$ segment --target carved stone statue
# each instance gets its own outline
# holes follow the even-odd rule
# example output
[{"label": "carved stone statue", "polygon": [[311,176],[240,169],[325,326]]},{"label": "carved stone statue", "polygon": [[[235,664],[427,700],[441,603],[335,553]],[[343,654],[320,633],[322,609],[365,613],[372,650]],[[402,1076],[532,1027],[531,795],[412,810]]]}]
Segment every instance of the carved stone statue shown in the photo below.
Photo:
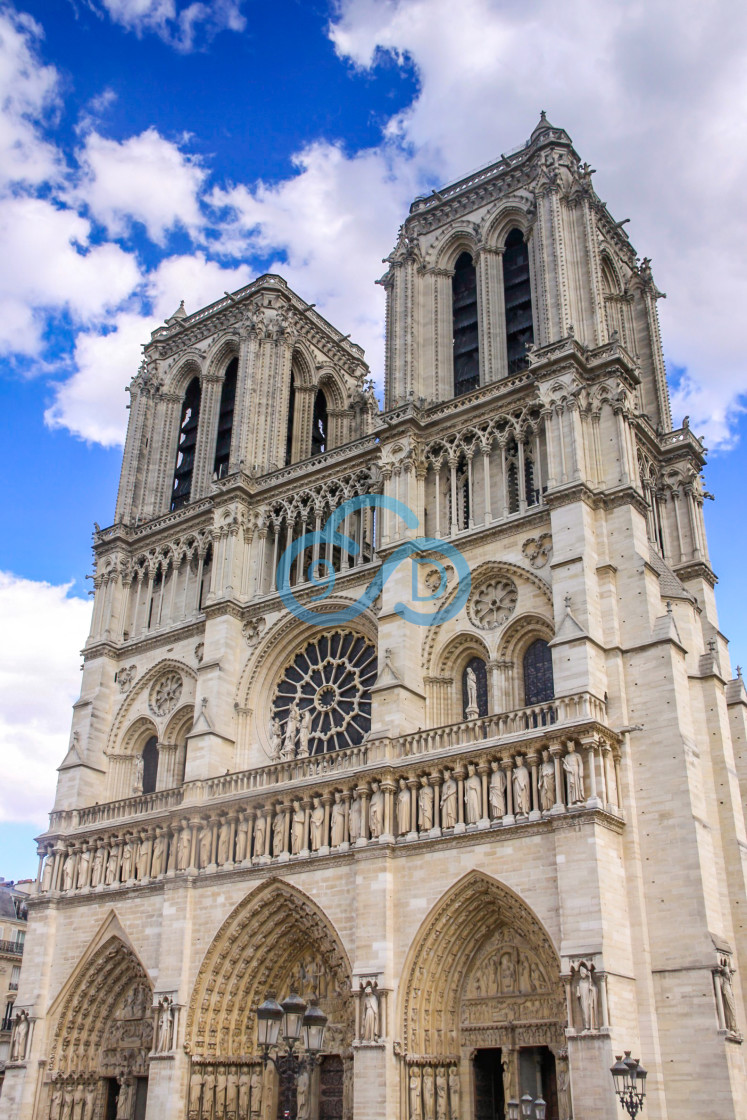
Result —
[{"label": "carved stone statue", "polygon": [[363,1040],[369,1042],[378,1041],[380,1035],[379,1016],[379,997],[371,981],[367,981],[363,991],[363,1007],[362,1034]]},{"label": "carved stone statue", "polygon": [[405,778],[399,778],[399,789],[397,795],[397,829],[398,835],[404,835],[412,830],[410,821],[411,813],[411,800],[410,793]]},{"label": "carved stone statue", "polygon": [[147,877],[149,872],[149,841],[146,833],[143,833],[137,849],[137,877],[140,879]]},{"label": "carved stone statue", "polygon": [[319,796],[314,796],[310,820],[310,827],[311,847],[313,851],[317,851],[322,847],[323,841],[325,811]]},{"label": "carved stone statue", "polygon": [[29,1029],[29,1020],[28,1013],[22,1010],[16,1015],[12,1045],[10,1049],[10,1060],[14,1062],[19,1062],[25,1060],[28,1041]]},{"label": "carved stone statue", "polygon": [[198,838],[199,858],[199,864],[200,868],[205,868],[210,864],[211,850],[212,829],[209,824],[205,823],[200,830]]},{"label": "carved stone statue", "polygon": [[579,966],[575,982],[576,996],[580,1009],[582,1026],[583,1031],[594,1030],[598,1028],[597,1005],[597,993],[595,981],[591,971],[584,961]]},{"label": "carved stone statue", "polygon": [[173,1047],[173,1010],[172,1001],[169,996],[164,996],[159,1000],[158,1007],[158,1016],[157,1039],[156,1047],[157,1053],[165,1053],[170,1051]]},{"label": "carved stone statue", "polygon": [[117,1105],[116,1120],[133,1120],[135,1103],[135,1097],[136,1087],[135,1078],[130,1076],[127,1076],[119,1078],[120,1088]]},{"label": "carved stone statue", "polygon": [[384,822],[384,795],[379,783],[375,781],[372,784],[372,794],[369,807],[369,823],[370,837],[377,838],[381,836],[383,832]]},{"label": "carved stone statue", "polygon": [[282,729],[278,717],[273,717],[270,722],[270,729],[269,733],[270,745],[270,757],[272,761],[276,761],[280,759],[282,750]]},{"label": "carved stone statue", "polygon": [[293,803],[293,808],[291,830],[291,853],[297,856],[303,848],[305,817],[305,811],[301,806],[300,801],[296,800]]},{"label": "carved stone statue", "polygon": [[63,1099],[63,1091],[62,1086],[58,1083],[53,1083],[50,1104],[49,1120],[61,1120],[61,1114]]},{"label": "carved stone statue", "polygon": [[188,869],[191,852],[191,828],[185,823],[181,831],[178,842],[177,855],[177,870],[182,871]]},{"label": "carved stone statue", "polygon": [[61,1114],[62,1120],[72,1120],[72,1116],[74,1104],[74,1095],[71,1087],[63,1096]]},{"label": "carved stone statue", "polygon": [[88,1084],[85,1091],[85,1120],[92,1120],[95,1116],[96,1107],[98,1092],[98,1085],[95,1081]]},{"label": "carved stone statue", "polygon": [[249,1070],[242,1067],[239,1078],[238,1107],[238,1117],[242,1120],[249,1120],[250,1110],[251,1083]]},{"label": "carved stone statue", "polygon": [[345,809],[340,791],[336,791],[334,795],[334,801],[331,812],[331,846],[335,848],[339,847],[345,840]]},{"label": "carved stone statue", "polygon": [[499,762],[495,760],[491,762],[491,774],[489,786],[489,796],[491,819],[501,819],[506,813],[506,802],[505,798],[506,784],[506,775],[503,769],[500,767]]},{"label": "carved stone statue", "polygon": [[468,824],[476,824],[482,817],[482,782],[480,777],[476,772],[475,766],[471,762],[468,766],[468,776],[465,782],[465,796],[466,818]]},{"label": "carved stone statue", "polygon": [[266,829],[266,817],[264,812],[260,812],[256,821],[254,833],[254,856],[261,857],[265,855]]},{"label": "carved stone statue", "polygon": [[457,822],[457,801],[458,789],[457,784],[451,776],[451,773],[447,768],[444,772],[444,780],[441,792],[441,799],[440,803],[441,811],[441,822],[443,828],[454,828]]},{"label": "carved stone statue", "polygon": [[515,962],[511,953],[507,952],[501,956],[500,967],[500,980],[502,993],[511,993],[517,991],[517,978]]},{"label": "carved stone statue", "polygon": [[300,721],[299,734],[298,758],[304,758],[309,756],[309,744],[312,726],[312,712],[311,707],[307,707],[304,711]]},{"label": "carved stone statue", "polygon": [[124,847],[122,854],[120,878],[122,882],[126,882],[133,878],[133,859],[134,855],[132,842],[128,840]]},{"label": "carved stone statue", "polygon": [[297,1120],[309,1120],[311,1111],[310,1076],[308,1067],[305,1064],[301,1069],[298,1076],[297,1091]]},{"label": "carved stone statue", "polygon": [[227,1120],[237,1120],[239,1096],[239,1075],[236,1067],[229,1067],[227,1071],[226,1098],[226,1114]]},{"label": "carved stone statue", "polygon": [[466,712],[467,718],[474,718],[478,716],[477,682],[476,674],[472,668],[468,667],[466,671],[467,708]]},{"label": "carved stone statue", "polygon": [[566,774],[567,792],[568,798],[567,802],[569,806],[585,801],[584,788],[584,771],[582,757],[576,752],[574,743],[568,743],[568,752],[563,760],[563,768]]},{"label": "carved stone statue", "polygon": [[52,877],[54,866],[54,857],[49,851],[45,858],[41,881],[41,892],[47,892],[51,889],[52,881]]},{"label": "carved stone statue", "polygon": [[273,855],[278,856],[284,851],[284,832],[285,816],[282,805],[277,805],[276,810],[272,825],[273,843]]},{"label": "carved stone statue", "polygon": [[221,824],[218,837],[217,860],[218,865],[222,866],[230,861],[231,855],[229,850],[230,846],[230,838],[231,828],[230,823],[227,818],[224,818]]},{"label": "carved stone statue", "polygon": [[135,760],[133,783],[133,794],[137,795],[143,793],[144,763],[144,759],[142,754],[139,754]]},{"label": "carved stone statue", "polygon": [[96,888],[102,880],[103,871],[104,849],[103,844],[99,841],[93,861],[91,873],[91,886]]},{"label": "carved stone statue", "polygon": [[73,882],[75,866],[75,856],[71,849],[67,856],[63,867],[62,884],[62,889],[66,891],[72,890]]},{"label": "carved stone statue", "polygon": [[85,1084],[80,1080],[75,1086],[74,1095],[74,1120],[82,1120],[83,1116],[83,1111],[85,1106],[86,1090]]},{"label": "carved stone statue", "polygon": [[105,871],[104,880],[106,886],[111,886],[114,882],[117,867],[116,854],[116,849],[112,848],[108,853],[108,857]]},{"label": "carved stone statue", "polygon": [[247,857],[248,835],[248,820],[242,815],[238,824],[236,836],[236,862],[239,863],[244,861]]},{"label": "carved stone statue", "polygon": [[422,1120],[421,1082],[420,1077],[420,1070],[415,1066],[410,1067],[409,1088],[410,1116],[410,1120]]},{"label": "carved stone statue", "polygon": [[421,831],[430,831],[433,827],[434,791],[426,774],[422,775],[420,779],[421,787],[418,793],[419,826]]},{"label": "carved stone statue", "polygon": [[437,1120],[448,1120],[448,1112],[447,1091],[448,1087],[447,1074],[446,1070],[443,1066],[439,1066],[436,1071],[436,1116]]},{"label": "carved stone statue", "polygon": [[725,1029],[731,1033],[738,1034],[738,1028],[736,1010],[736,1003],[731,978],[733,971],[727,962],[722,962],[717,974],[718,982],[721,989]]},{"label": "carved stone statue", "polygon": [[90,860],[90,851],[87,847],[81,851],[78,863],[76,882],[77,888],[79,889],[85,886]]},{"label": "carved stone statue", "polygon": [[250,1096],[251,1103],[250,1108],[250,1115],[253,1120],[261,1116],[263,1089],[263,1081],[261,1069],[255,1065],[252,1069],[250,1077],[250,1087],[251,1091]]},{"label": "carved stone statue", "polygon": [[549,750],[545,748],[542,752],[542,762],[540,766],[538,785],[540,808],[544,812],[549,812],[555,803],[556,796],[555,783],[555,768]]},{"label": "carved stone statue", "polygon": [[516,767],[513,772],[514,809],[516,816],[528,816],[531,808],[531,792],[529,771],[524,762],[522,754],[515,757]]},{"label": "carved stone statue", "polygon": [[423,1095],[423,1108],[424,1120],[435,1120],[434,1111],[434,1100],[435,1096],[434,1089],[434,1076],[432,1067],[426,1067],[423,1071],[422,1083]]},{"label": "carved stone statue", "polygon": [[457,1066],[450,1066],[448,1075],[450,1106],[450,1116],[451,1120],[461,1120],[460,1113],[460,1080],[459,1071]]},{"label": "carved stone statue", "polygon": [[165,868],[167,851],[167,839],[164,831],[159,831],[154,842],[152,863],[151,870],[151,876],[155,878],[162,874]]},{"label": "carved stone statue", "polygon": [[559,1120],[571,1120],[572,1115],[569,1065],[567,1056],[559,1055],[556,1059],[557,1092],[558,1106],[558,1112]]},{"label": "carved stone statue", "polygon": [[301,717],[297,701],[294,701],[290,709],[287,720],[282,753],[283,759],[288,760],[295,758],[295,746]]},{"label": "carved stone statue", "polygon": [[359,796],[356,794],[351,801],[349,815],[349,832],[351,844],[355,844],[362,834],[362,802]]}]

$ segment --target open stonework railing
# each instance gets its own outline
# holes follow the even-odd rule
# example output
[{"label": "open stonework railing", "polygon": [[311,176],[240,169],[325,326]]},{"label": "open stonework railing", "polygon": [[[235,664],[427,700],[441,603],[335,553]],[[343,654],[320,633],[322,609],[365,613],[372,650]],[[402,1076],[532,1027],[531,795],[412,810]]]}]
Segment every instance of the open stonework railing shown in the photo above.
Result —
[{"label": "open stonework railing", "polygon": [[[134,886],[181,874],[192,875],[331,855],[374,844],[404,844],[484,831],[505,836],[505,829],[552,822],[569,814],[599,811],[621,819],[618,739],[602,722],[603,704],[578,695],[509,714],[513,717],[488,717],[441,729],[438,744],[429,742],[430,731],[392,739],[377,739],[348,752],[271,766],[200,782],[149,797],[164,799],[159,809],[122,823],[121,815],[143,798],[117,803],[119,812],[105,821],[78,823],[72,833],[51,832],[41,839],[39,893],[75,894]],[[169,795],[179,795],[179,802],[168,802]],[[512,729],[498,737],[500,726]]]}]

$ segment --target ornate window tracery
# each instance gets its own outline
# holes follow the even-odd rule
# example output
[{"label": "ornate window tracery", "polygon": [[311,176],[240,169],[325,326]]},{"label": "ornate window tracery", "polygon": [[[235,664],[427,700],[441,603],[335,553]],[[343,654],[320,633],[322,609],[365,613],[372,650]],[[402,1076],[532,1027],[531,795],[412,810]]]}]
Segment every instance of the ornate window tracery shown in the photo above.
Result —
[{"label": "ornate window tracery", "polygon": [[525,706],[544,703],[554,698],[554,686],[552,656],[548,643],[542,639],[536,639],[528,648],[523,656],[524,696]]},{"label": "ornate window tracery", "polygon": [[371,725],[371,705],[370,690],[377,676],[377,655],[374,646],[366,639],[352,632],[332,629],[311,640],[286,669],[276,691],[272,706],[273,720],[279,723],[283,757],[287,758],[324,753],[356,746],[361,743]]},{"label": "ornate window tracery", "polygon": [[176,461],[170,510],[176,510],[190,502],[200,409],[201,391],[199,377],[194,377],[187,387],[182,405]]}]

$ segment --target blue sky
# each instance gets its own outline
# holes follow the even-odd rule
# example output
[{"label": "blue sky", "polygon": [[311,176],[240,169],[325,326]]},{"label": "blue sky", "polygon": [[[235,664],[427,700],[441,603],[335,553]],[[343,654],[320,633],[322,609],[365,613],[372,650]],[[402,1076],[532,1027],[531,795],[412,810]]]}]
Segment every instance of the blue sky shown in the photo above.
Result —
[{"label": "blue sky", "polygon": [[281,271],[295,289],[365,348],[377,382],[382,375],[383,295],[374,284],[411,198],[524,142],[542,109],[570,132],[581,155],[597,169],[595,185],[641,254],[652,257],[656,282],[668,295],[659,308],[677,419],[686,413],[711,448],[706,486],[718,497],[706,510],[724,630],[732,641],[733,663],[747,662],[747,636],[739,580],[745,538],[741,481],[747,467],[742,410],[747,381],[740,327],[747,295],[747,221],[741,195],[747,160],[747,13],[735,2],[571,0],[462,0],[341,0],[340,4],[239,0],[184,4],[176,0],[34,0],[0,7],[0,461],[4,532],[0,548],[0,874],[13,878],[35,872],[33,837],[44,826],[80,680],[78,653],[88,626],[91,528],[111,521],[126,419],[124,386],[138,367],[140,342],[184,299],[189,312],[267,270]]}]

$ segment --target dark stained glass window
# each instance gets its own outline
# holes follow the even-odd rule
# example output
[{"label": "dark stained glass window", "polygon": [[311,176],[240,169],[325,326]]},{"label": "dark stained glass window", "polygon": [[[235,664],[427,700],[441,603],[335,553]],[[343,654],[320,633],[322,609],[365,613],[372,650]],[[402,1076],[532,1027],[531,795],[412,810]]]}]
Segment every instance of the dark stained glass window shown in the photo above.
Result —
[{"label": "dark stained glass window", "polygon": [[485,661],[479,657],[473,657],[464,668],[462,675],[463,718],[467,719],[467,709],[469,705],[468,680],[468,670],[472,670],[475,674],[476,680],[478,716],[482,717],[488,715],[487,671]]},{"label": "dark stained glass window", "polygon": [[554,698],[554,686],[552,660],[552,654],[547,642],[541,639],[537,639],[528,648],[524,656],[523,663],[525,702],[525,707],[546,702]]},{"label": "dark stained glass window", "polygon": [[479,386],[479,354],[477,288],[476,272],[471,256],[465,251],[457,260],[452,280],[454,392],[455,397],[471,392]]},{"label": "dark stained glass window", "polygon": [[528,249],[520,230],[512,229],[507,238],[503,258],[504,300],[505,304],[508,371],[511,375],[526,366],[526,347],[534,341]]},{"label": "dark stained glass window", "polygon": [[295,394],[294,376],[292,370],[289,391],[289,398],[287,422],[286,448],[285,465],[290,465],[292,461],[293,448],[292,447],[294,422]]},{"label": "dark stained glass window", "polygon": [[312,429],[311,450],[312,457],[324,453],[328,446],[328,435],[327,431],[328,423],[327,401],[323,391],[319,390],[316,395],[314,406]]},{"label": "dark stained glass window", "polygon": [[182,407],[176,463],[171,503],[171,510],[176,510],[187,504],[190,499],[193,475],[200,407],[201,393],[199,378],[195,377],[190,382],[186,391]]},{"label": "dark stained glass window", "polygon": [[153,793],[156,789],[158,761],[157,736],[152,736],[147,741],[144,746],[142,753],[143,761],[143,793]]},{"label": "dark stained glass window", "polygon": [[214,465],[214,471],[219,479],[223,477],[228,473],[232,438],[238,367],[238,358],[234,358],[227,367],[221,391],[218,427]]}]

